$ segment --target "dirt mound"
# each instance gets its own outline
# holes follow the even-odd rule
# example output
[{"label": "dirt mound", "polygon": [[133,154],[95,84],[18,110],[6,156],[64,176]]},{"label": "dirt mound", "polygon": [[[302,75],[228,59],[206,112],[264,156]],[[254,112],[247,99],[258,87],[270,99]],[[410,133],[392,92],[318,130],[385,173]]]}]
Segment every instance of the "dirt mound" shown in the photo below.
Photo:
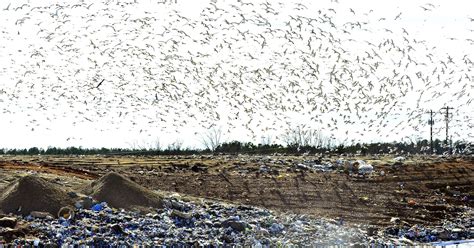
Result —
[{"label": "dirt mound", "polygon": [[163,207],[162,197],[152,191],[141,186],[117,173],[111,172],[92,183],[90,187],[86,190],[86,194],[90,195],[95,199],[99,201],[107,202],[109,206],[117,208],[132,209],[142,209],[148,207],[159,208]]},{"label": "dirt mound", "polygon": [[61,190],[59,186],[48,181],[36,175],[27,175],[10,184],[4,191],[0,198],[0,208],[3,212],[8,213],[27,215],[32,211],[50,212],[54,217],[62,207],[73,204],[73,199],[70,198],[65,191]]}]

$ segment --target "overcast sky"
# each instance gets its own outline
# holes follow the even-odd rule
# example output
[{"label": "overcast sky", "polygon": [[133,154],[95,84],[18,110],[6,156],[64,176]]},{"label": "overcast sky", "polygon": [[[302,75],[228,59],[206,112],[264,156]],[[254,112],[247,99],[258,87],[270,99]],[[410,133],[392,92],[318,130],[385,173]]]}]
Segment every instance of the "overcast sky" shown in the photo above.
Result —
[{"label": "overcast sky", "polygon": [[[305,42],[294,44],[295,53],[278,58],[283,46],[293,48],[283,40],[267,38],[268,45],[259,57],[259,43],[254,47],[251,43],[238,40],[234,28],[218,30],[227,25],[221,20],[216,20],[216,44],[225,39],[236,45],[231,49],[214,52],[211,45],[199,45],[199,33],[205,30],[183,25],[184,20],[174,21],[177,13],[198,24],[204,20],[202,14],[212,1],[200,0],[180,0],[176,3],[140,0],[126,6],[120,6],[121,1],[63,1],[56,5],[57,1],[20,1],[0,0],[0,75],[1,99],[0,147],[10,148],[39,146],[128,147],[153,147],[158,140],[162,147],[176,141],[182,141],[185,147],[201,147],[200,137],[214,125],[224,130],[224,139],[260,142],[262,137],[270,137],[275,142],[282,142],[282,135],[289,126],[303,125],[316,129],[340,143],[428,139],[427,110],[435,110],[437,138],[444,139],[443,115],[439,111],[441,107],[448,105],[455,107],[452,123],[453,139],[474,140],[473,105],[474,87],[472,65],[464,62],[474,60],[474,23],[474,2],[441,0],[425,1],[377,1],[373,0],[345,1],[301,1],[285,2],[282,6],[276,1],[268,1],[282,18],[268,19],[274,29],[284,29],[289,16],[319,17],[318,9],[330,15],[335,25],[340,28],[348,22],[364,22],[367,30],[353,31],[349,34],[335,29],[334,36],[346,42],[333,48],[344,52],[351,68],[355,68],[356,60],[371,49],[368,43],[378,44],[387,38],[404,45],[402,37],[408,37],[414,48],[399,58],[400,53],[392,50],[376,59],[383,67],[371,78],[344,78],[348,93],[354,82],[366,82],[405,73],[413,78],[413,87],[401,86],[398,80],[384,93],[369,95],[374,98],[393,92],[394,98],[388,101],[395,106],[386,116],[378,117],[383,108],[370,102],[366,104],[368,110],[359,118],[351,111],[310,111],[313,105],[309,104],[293,111],[282,111],[278,105],[274,111],[268,108],[271,104],[262,98],[262,85],[269,86],[267,91],[289,103],[288,108],[292,107],[295,101],[310,97],[314,79],[301,75],[300,91],[291,96],[279,89],[290,83],[294,78],[286,75],[285,69],[279,68],[280,81],[256,79],[249,76],[247,81],[237,88],[243,93],[237,97],[224,85],[238,77],[230,77],[237,67],[263,70],[281,60],[296,68],[304,66],[298,48],[305,49]],[[202,72],[196,73],[193,84],[186,81],[191,72],[186,73],[184,68],[201,68],[189,62],[177,60],[164,70],[162,64],[168,62],[168,57],[155,50],[165,51],[168,44],[160,46],[155,42],[153,49],[145,45],[167,29],[181,30],[189,33],[191,37],[182,42],[176,54],[183,58],[189,54],[210,52],[211,56],[195,59],[208,69],[221,61],[231,61],[221,66],[214,79],[219,86],[209,85]],[[134,45],[158,52],[151,60],[138,56],[120,59],[105,56],[104,52]],[[319,62],[321,77],[329,96],[332,91],[328,78],[333,64],[334,55],[329,48],[324,54],[315,55],[314,62]],[[179,100],[162,92],[163,82],[169,82],[169,76],[184,84],[167,85],[175,88],[185,96],[198,96]],[[249,17],[267,13],[260,4],[266,2],[246,0],[253,6],[242,6],[242,12]],[[141,22],[128,23],[128,19],[156,17],[152,22],[155,26],[142,27],[140,31],[125,34]],[[433,80],[443,70],[440,80],[450,85],[434,84],[429,88],[415,76],[419,72]],[[217,5],[227,10],[242,5],[239,1],[217,1]],[[341,95],[340,101],[349,105],[364,101],[353,93],[350,98]],[[333,96],[331,100],[320,98],[315,100],[319,106],[333,106]],[[412,60],[418,61],[417,65],[394,67],[398,61],[405,63]],[[239,12],[229,12],[226,18],[238,20]],[[93,70],[88,69],[92,59],[102,66]],[[65,43],[76,32],[86,39],[70,39],[69,45]],[[77,58],[64,51],[71,47],[76,49]],[[239,104],[248,97],[255,101],[251,105]],[[352,123],[343,122],[342,114],[352,117]],[[256,37],[264,30],[249,28]],[[132,56],[133,50],[128,53],[117,52],[113,55]],[[257,54],[255,60],[249,60],[246,54]],[[303,10],[294,10],[300,3],[307,7]],[[302,40],[312,35],[302,30]],[[168,38],[179,39],[180,35],[176,32]],[[256,113],[248,114],[243,110],[251,108]],[[204,89],[204,97],[199,97],[198,92]],[[154,79],[147,80],[146,75],[155,75]],[[239,32],[248,26],[241,24]],[[93,16],[90,21],[80,18]],[[120,80],[127,81],[123,87]],[[402,95],[404,87],[409,90]],[[331,48],[328,42],[322,45]],[[48,8],[32,9],[36,6]],[[448,64],[444,69],[441,62]]]}]

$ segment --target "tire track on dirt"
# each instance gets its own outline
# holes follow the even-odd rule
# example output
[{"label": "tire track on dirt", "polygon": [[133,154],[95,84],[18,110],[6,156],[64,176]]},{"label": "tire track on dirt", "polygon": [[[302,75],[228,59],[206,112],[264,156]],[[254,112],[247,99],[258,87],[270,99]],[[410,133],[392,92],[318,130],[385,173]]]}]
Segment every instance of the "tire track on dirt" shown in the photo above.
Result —
[{"label": "tire track on dirt", "polygon": [[8,162],[2,161],[4,162],[0,162],[0,169],[9,170],[19,170],[24,171],[26,170],[44,173],[59,175],[63,176],[76,177],[83,179],[95,179],[99,177],[97,174],[91,172],[64,166],[53,166],[45,163],[41,163],[35,164],[37,163],[15,162]]}]

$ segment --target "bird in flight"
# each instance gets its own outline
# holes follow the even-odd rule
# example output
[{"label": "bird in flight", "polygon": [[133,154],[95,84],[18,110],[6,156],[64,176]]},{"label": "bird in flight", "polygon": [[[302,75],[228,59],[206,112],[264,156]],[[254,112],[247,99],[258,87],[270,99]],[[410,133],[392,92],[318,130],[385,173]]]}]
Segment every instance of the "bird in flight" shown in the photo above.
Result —
[{"label": "bird in flight", "polygon": [[106,79],[102,79],[97,85],[95,88],[97,88],[97,89],[102,85],[105,80]]}]

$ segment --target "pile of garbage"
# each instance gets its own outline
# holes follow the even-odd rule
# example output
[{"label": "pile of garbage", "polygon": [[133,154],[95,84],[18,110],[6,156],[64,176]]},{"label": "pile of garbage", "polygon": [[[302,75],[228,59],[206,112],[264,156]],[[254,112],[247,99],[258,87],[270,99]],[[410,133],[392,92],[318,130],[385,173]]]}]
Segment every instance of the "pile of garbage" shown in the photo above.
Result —
[{"label": "pile of garbage", "polygon": [[[318,157],[311,159],[305,157],[301,158],[276,158],[268,156],[254,156],[250,158],[246,158],[242,155],[239,155],[240,159],[236,164],[240,165],[240,164],[244,165],[250,163],[255,163],[261,165],[257,173],[264,174],[278,174],[278,170],[282,171],[288,168],[299,171],[324,172],[337,172],[346,173],[357,176],[358,175],[368,175],[375,171],[374,166],[363,160],[353,160],[341,158],[334,160],[330,158]],[[249,172],[249,168],[242,166],[236,166],[239,172],[244,173],[244,174]]]},{"label": "pile of garbage", "polygon": [[76,209],[74,215],[68,214],[56,218],[50,215],[41,216],[7,217],[0,219],[0,225],[8,225],[11,231],[16,221],[28,224],[32,236],[15,238],[8,241],[12,245],[57,245],[61,246],[80,245],[102,246],[107,245],[135,245],[152,246],[156,245],[199,246],[223,246],[227,245],[256,246],[300,246],[304,245],[317,246],[338,245],[342,246],[363,245],[410,245],[443,240],[464,239],[473,239],[472,223],[455,223],[447,224],[440,229],[416,225],[411,227],[401,225],[376,232],[370,226],[345,224],[343,220],[335,220],[309,217],[304,215],[283,215],[259,208],[240,205],[233,205],[209,201],[192,202],[181,200],[178,195],[163,200],[165,207],[146,214],[109,207],[106,202],[96,203],[89,209]]},{"label": "pile of garbage", "polygon": [[73,218],[54,218],[50,216],[40,217],[26,216],[21,220],[28,223],[35,236],[28,239],[22,238],[12,239],[10,243],[16,245],[92,245],[96,246],[111,245],[171,245],[186,246],[190,245],[209,246],[237,245],[250,246],[297,245],[342,245],[365,244],[379,241],[370,239],[361,229],[356,227],[346,226],[339,222],[294,215],[278,215],[263,209],[244,206],[236,206],[207,202],[197,204],[174,199],[165,199],[165,209],[158,209],[154,212],[146,214],[111,208],[105,202],[96,204],[90,209],[77,209]]},{"label": "pile of garbage", "polygon": [[300,169],[317,171],[322,172],[326,172],[335,170],[336,168],[332,163],[328,161],[322,162],[318,160],[307,160],[302,163],[299,163],[295,166]]},{"label": "pile of garbage", "polygon": [[329,161],[313,160],[306,160],[300,163],[296,163],[296,168],[304,170],[310,170],[320,172],[343,171],[352,174],[365,175],[370,174],[374,171],[374,167],[370,164],[369,164],[362,160],[357,160],[353,161],[341,159],[338,159],[333,163]]},{"label": "pile of garbage", "polygon": [[401,221],[397,218],[392,218],[391,222],[395,222],[395,224],[385,229],[383,234],[387,237],[393,237],[398,239],[407,241],[408,244],[412,245],[416,243],[429,243],[454,240],[459,241],[464,240],[470,240],[474,246],[474,223],[473,210],[462,212],[462,214],[454,220],[445,220],[442,225],[434,226],[410,225]]},{"label": "pile of garbage", "polygon": [[[381,246],[386,245],[407,245],[444,240],[465,239],[473,239],[473,224],[472,213],[468,213],[460,220],[438,227],[408,226],[395,219],[392,227],[382,230],[366,225],[347,224],[341,219],[337,220],[311,217],[304,215],[278,213],[261,208],[200,199],[189,200],[177,194],[160,197],[154,191],[150,191],[117,174],[108,174],[93,183],[88,189],[93,195],[74,194],[70,192],[65,195],[77,201],[72,205],[63,206],[57,213],[51,213],[50,209],[36,208],[27,215],[14,210],[7,215],[0,215],[0,246],[6,244],[36,246],[70,246],[74,245],[101,246],[135,245],[146,246],[235,246],[323,246],[336,245],[340,246],[369,245]],[[47,189],[54,189],[47,181],[29,176],[26,180],[36,183]],[[4,199],[16,194],[18,187],[17,183],[9,187]],[[115,196],[109,203],[100,192],[113,192]],[[65,197],[62,192],[54,190],[51,192]],[[116,186],[122,190],[116,191],[109,188]],[[146,195],[132,197],[131,193]],[[34,197],[23,191],[25,197]],[[130,200],[128,206],[124,201]],[[145,206],[150,207],[145,211]]]}]

